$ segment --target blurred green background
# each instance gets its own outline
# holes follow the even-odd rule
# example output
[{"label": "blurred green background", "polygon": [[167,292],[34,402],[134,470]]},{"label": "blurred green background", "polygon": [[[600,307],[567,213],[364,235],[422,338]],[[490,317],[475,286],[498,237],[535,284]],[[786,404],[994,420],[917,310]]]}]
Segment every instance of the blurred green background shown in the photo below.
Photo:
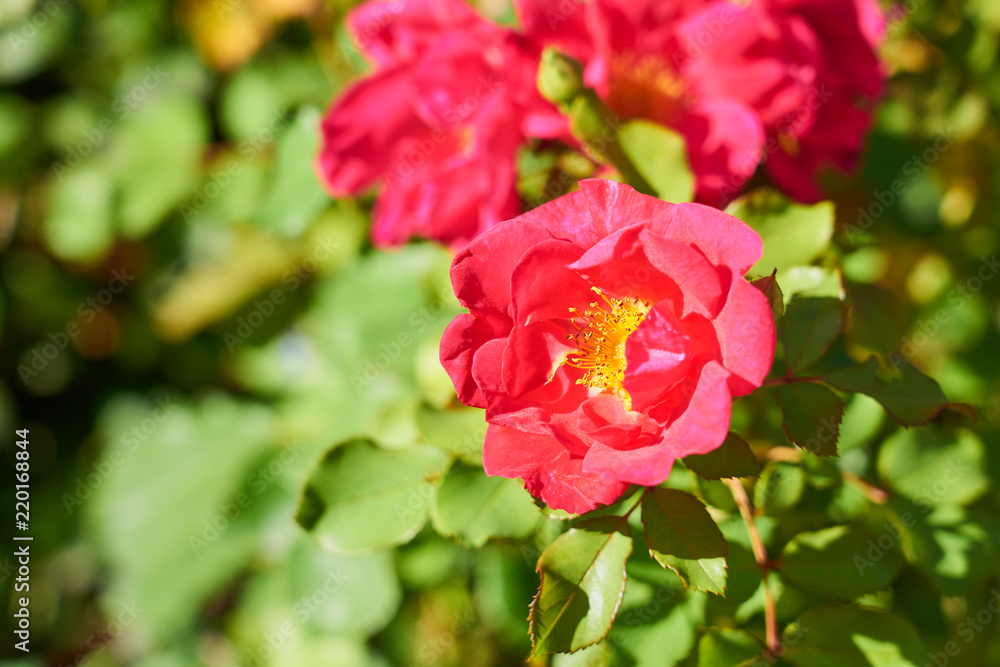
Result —
[{"label": "blurred green background", "polygon": [[[318,118],[337,90],[366,67],[341,28],[349,3],[326,0],[42,0],[4,0],[0,6],[0,370],[0,415],[5,521],[13,527],[14,430],[31,430],[32,656],[23,658],[6,630],[0,651],[14,665],[360,665],[521,665],[528,650],[526,610],[537,585],[534,558],[562,528],[546,518],[528,543],[492,543],[477,553],[426,529],[406,547],[353,558],[326,554],[292,521],[302,483],[322,452],[337,440],[362,433],[392,447],[427,437],[421,411],[450,404],[454,391],[437,362],[437,337],[458,310],[447,281],[448,252],[427,242],[377,254],[366,240],[370,201],[330,201],[311,173]],[[950,399],[980,406],[991,419],[1000,416],[1000,279],[986,269],[997,253],[1000,180],[1000,5],[992,0],[926,0],[892,23],[883,53],[893,74],[859,173],[829,184],[837,208],[834,244],[819,266],[840,267],[853,303],[853,341],[867,349],[903,355],[939,381]],[[672,626],[645,640],[658,664],[672,664],[670,646],[689,646],[699,596],[673,600]],[[844,431],[852,445],[875,450],[892,429],[860,398],[850,405]],[[995,581],[998,563],[995,531],[956,578]],[[1000,664],[995,627],[952,664]],[[481,436],[481,419],[456,410],[448,427],[456,441]],[[12,546],[0,551],[0,591],[12,601]],[[954,628],[938,617],[921,627],[930,643],[941,643]],[[648,600],[663,576],[645,586],[640,572],[628,595]],[[491,0],[483,12],[509,18],[510,8]]]}]

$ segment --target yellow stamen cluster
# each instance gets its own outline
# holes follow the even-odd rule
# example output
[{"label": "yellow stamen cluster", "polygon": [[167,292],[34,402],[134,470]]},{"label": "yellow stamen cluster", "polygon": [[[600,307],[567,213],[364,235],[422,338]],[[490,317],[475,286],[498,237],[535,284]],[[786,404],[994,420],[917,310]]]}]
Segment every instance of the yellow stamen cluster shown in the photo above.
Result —
[{"label": "yellow stamen cluster", "polygon": [[626,366],[625,347],[627,337],[634,332],[649,311],[649,304],[635,299],[623,299],[611,298],[602,293],[600,289],[593,287],[593,291],[597,293],[604,302],[596,301],[589,304],[590,308],[581,313],[575,308],[569,308],[577,332],[567,336],[577,345],[577,351],[566,358],[567,364],[585,371],[584,377],[578,380],[579,384],[611,391],[620,396],[630,409],[630,399],[623,387],[624,375]]},{"label": "yellow stamen cluster", "polygon": [[671,119],[683,103],[685,92],[685,85],[663,57],[650,55],[639,57],[632,51],[615,55],[611,63],[610,93],[609,104],[615,111],[629,118],[646,118],[663,122]]}]

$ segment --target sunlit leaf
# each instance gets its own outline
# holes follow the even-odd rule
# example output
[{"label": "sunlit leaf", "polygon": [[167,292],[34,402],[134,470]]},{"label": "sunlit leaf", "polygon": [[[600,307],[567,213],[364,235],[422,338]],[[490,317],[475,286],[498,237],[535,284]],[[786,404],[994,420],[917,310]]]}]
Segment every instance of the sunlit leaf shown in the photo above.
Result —
[{"label": "sunlit leaf", "polygon": [[534,655],[574,651],[598,642],[606,636],[619,609],[625,589],[625,562],[632,550],[632,541],[627,522],[620,517],[610,516],[582,522],[560,537],[542,553],[537,565],[541,580],[538,592],[531,605],[530,620]]},{"label": "sunlit leaf", "polygon": [[727,544],[719,529],[701,502],[692,495],[674,489],[654,488],[647,492],[642,503],[642,520],[645,531],[645,538],[651,554],[661,564],[675,571],[686,584],[698,590],[705,590],[721,595],[725,592]]},{"label": "sunlit leaf", "polygon": [[432,497],[447,461],[447,456],[440,450],[425,445],[396,450],[382,449],[370,441],[356,440],[333,448],[320,462],[306,484],[297,520],[301,526],[315,535],[324,546],[336,552],[360,551],[400,544],[412,538],[425,522],[429,514]]}]

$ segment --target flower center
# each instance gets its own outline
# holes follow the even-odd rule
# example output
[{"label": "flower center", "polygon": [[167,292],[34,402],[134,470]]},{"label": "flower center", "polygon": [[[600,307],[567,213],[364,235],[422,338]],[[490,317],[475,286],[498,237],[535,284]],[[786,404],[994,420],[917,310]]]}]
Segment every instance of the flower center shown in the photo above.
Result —
[{"label": "flower center", "polygon": [[650,55],[639,58],[633,51],[614,55],[611,63],[610,92],[608,103],[613,110],[627,118],[644,118],[664,123],[674,120],[679,106],[684,102],[684,84],[671,68],[664,57]]},{"label": "flower center", "polygon": [[585,370],[584,376],[576,382],[583,385],[613,391],[626,402],[626,407],[630,408],[631,401],[623,386],[626,365],[625,348],[627,338],[642,322],[649,310],[649,304],[636,299],[621,299],[611,298],[602,293],[600,289],[592,287],[603,301],[592,302],[582,314],[575,308],[569,308],[576,331],[567,337],[576,343],[577,351],[567,356],[565,364]]}]

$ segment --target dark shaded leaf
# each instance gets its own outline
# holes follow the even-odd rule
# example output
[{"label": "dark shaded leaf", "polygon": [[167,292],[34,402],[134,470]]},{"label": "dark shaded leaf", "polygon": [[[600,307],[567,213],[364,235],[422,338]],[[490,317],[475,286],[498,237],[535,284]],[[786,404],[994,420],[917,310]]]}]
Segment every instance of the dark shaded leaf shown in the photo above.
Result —
[{"label": "dark shaded leaf", "polygon": [[864,393],[879,401],[896,421],[907,426],[921,425],[931,420],[947,406],[947,399],[936,381],[924,374],[911,364],[905,362],[892,364],[901,372],[901,376],[890,380],[884,380],[877,375],[878,364],[874,357],[870,357],[866,362],[860,365],[828,372],[820,378],[841,391]]},{"label": "dark shaded leaf", "polygon": [[782,385],[778,392],[778,402],[783,414],[783,427],[790,440],[795,444],[812,453],[821,456],[835,456],[837,452],[837,444],[844,411],[844,403],[836,394],[826,387],[818,384],[802,382],[793,382]]},{"label": "dark shaded leaf", "polygon": [[880,542],[880,536],[861,528],[850,526],[837,526],[819,531],[799,534],[788,543],[777,562],[777,569],[790,580],[808,589],[839,599],[852,600],[864,594],[883,589],[892,581],[902,564],[903,560],[894,535]]},{"label": "dark shaded leaf", "polygon": [[786,648],[785,659],[798,667],[921,667],[927,663],[928,652],[915,629],[905,620],[894,614],[875,611],[853,606],[823,605],[806,611],[797,621],[786,628],[782,643]]},{"label": "dark shaded leaf", "polygon": [[698,590],[705,590],[722,595],[725,590],[727,544],[721,532],[701,502],[690,494],[674,489],[655,488],[648,491],[642,503],[642,520],[647,544],[653,557],[663,565],[675,571],[686,584]]},{"label": "dark shaded leaf", "polygon": [[785,353],[785,361],[788,375],[793,375],[807,369],[822,357],[841,333],[845,323],[843,302],[832,297],[812,298],[795,297],[789,304],[781,322],[780,331]]},{"label": "dark shaded leaf", "polygon": [[754,476],[759,473],[759,465],[755,456],[745,441],[736,433],[730,432],[721,446],[707,454],[687,456],[683,460],[684,464],[691,470],[701,477],[712,480],[733,477],[745,477]]}]

